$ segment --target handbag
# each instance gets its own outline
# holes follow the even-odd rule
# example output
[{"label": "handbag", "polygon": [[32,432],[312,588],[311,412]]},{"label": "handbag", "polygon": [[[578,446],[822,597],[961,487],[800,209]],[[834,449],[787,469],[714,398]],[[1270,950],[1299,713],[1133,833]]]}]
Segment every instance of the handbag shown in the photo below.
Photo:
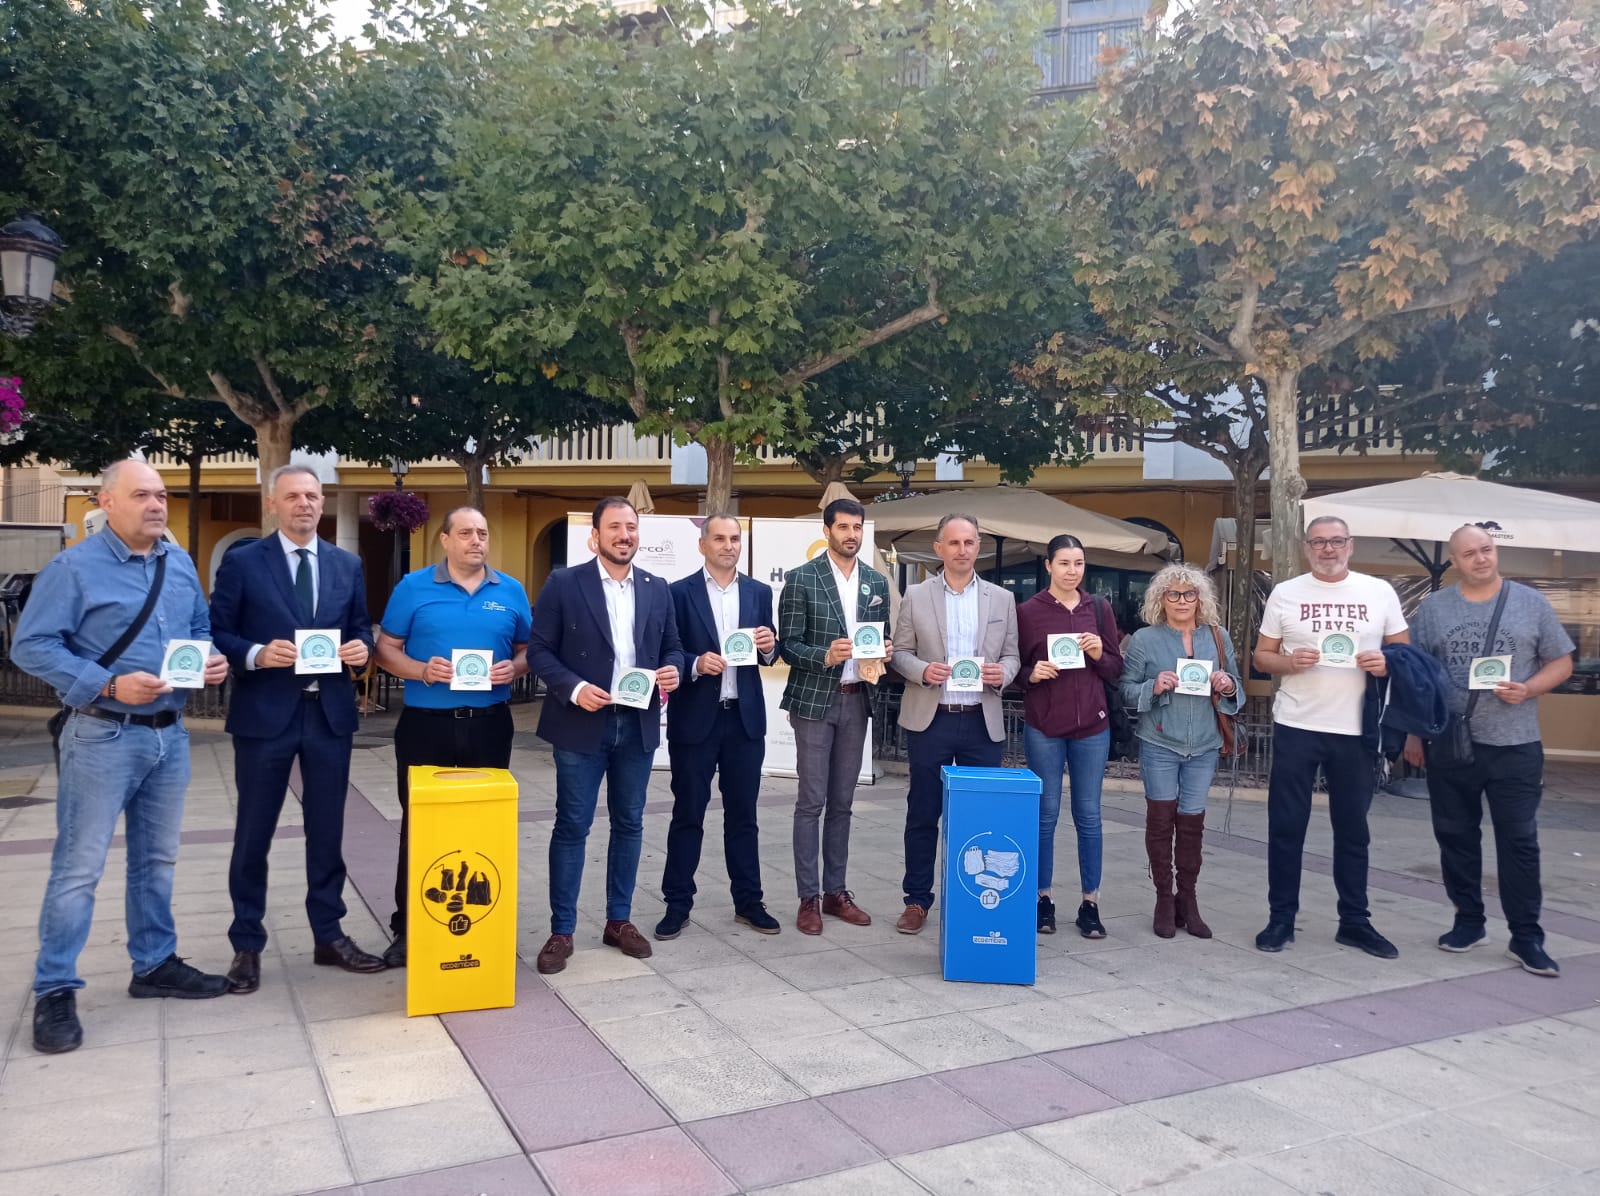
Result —
[{"label": "handbag", "polygon": [[[1110,729],[1109,760],[1137,761],[1139,753],[1139,743],[1136,733],[1136,724],[1122,700],[1119,685],[1115,682],[1102,681]],[[1091,599],[1094,608],[1097,632],[1103,641],[1107,640],[1102,612],[1111,610],[1109,601],[1098,595],[1092,595]]]},{"label": "handbag", "polygon": [[[1459,767],[1472,764],[1475,758],[1471,736],[1471,718],[1483,691],[1475,690],[1470,693],[1464,714],[1450,714],[1443,735],[1428,742],[1427,760],[1442,767]],[[1500,592],[1492,612],[1485,637],[1476,650],[1483,653],[1485,645],[1494,645],[1501,617],[1512,582],[1503,579]]]},{"label": "handbag", "polygon": [[[127,650],[147,623],[158,600],[163,587],[166,564],[166,552],[157,556],[155,577],[143,605],[130,625],[113,645],[97,659],[97,665],[102,668],[107,668]],[[63,704],[47,721],[56,766],[59,774],[60,766],[60,740],[73,709]]]},{"label": "handbag", "polygon": [[[1244,757],[1248,754],[1249,746],[1248,733],[1233,715],[1225,712],[1221,708],[1222,696],[1213,691],[1211,699],[1222,741],[1220,752],[1222,758]],[[1213,624],[1211,628],[1215,643],[1218,666],[1225,666],[1227,659],[1220,628]],[[1242,683],[1236,679],[1236,685]]]}]

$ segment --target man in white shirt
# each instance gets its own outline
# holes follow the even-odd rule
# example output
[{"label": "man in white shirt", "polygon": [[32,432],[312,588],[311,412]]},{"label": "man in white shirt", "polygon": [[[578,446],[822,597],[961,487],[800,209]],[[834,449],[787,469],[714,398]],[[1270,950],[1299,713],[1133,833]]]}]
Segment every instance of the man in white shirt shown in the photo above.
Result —
[{"label": "man in white shirt", "polygon": [[1383,645],[1408,642],[1407,627],[1396,592],[1386,581],[1348,570],[1355,543],[1345,522],[1335,517],[1321,517],[1307,526],[1303,548],[1311,571],[1279,584],[1268,597],[1253,658],[1256,669],[1282,678],[1274,704],[1273,760],[1269,784],[1269,923],[1256,937],[1257,949],[1275,953],[1294,940],[1294,920],[1298,911],[1302,856],[1318,769],[1326,778],[1333,839],[1333,874],[1338,896],[1339,929],[1335,941],[1383,959],[1397,958],[1398,950],[1372,926],[1367,902],[1368,812],[1373,793],[1374,757],[1361,743],[1363,701],[1368,677],[1387,675]]},{"label": "man in white shirt", "polygon": [[[714,776],[718,777],[723,807],[723,847],[736,922],[765,935],[780,933],[780,923],[765,909],[760,869],[757,812],[767,724],[759,665],[772,665],[778,657],[770,586],[737,571],[743,550],[741,521],[731,514],[712,514],[702,522],[699,545],[706,567],[670,586],[685,658],[690,661],[690,678],[668,704],[667,731],[674,801],[662,882],[666,911],[653,933],[657,940],[677,939],[688,920],[697,890],[695,882]],[[754,651],[753,662],[723,655],[732,638],[734,648]]]},{"label": "man in white shirt", "polygon": [[[642,815],[653,755],[660,739],[660,696],[676,689],[685,664],[667,582],[632,565],[639,543],[638,515],[624,498],[606,498],[595,507],[590,545],[597,559],[553,573],[536,599],[527,657],[532,671],[549,686],[536,733],[553,745],[557,774],[556,817],[549,850],[551,936],[537,956],[536,969],[547,974],[562,971],[571,957],[587,837],[593,823],[602,779],[607,783],[611,834],[607,853],[606,920],[601,942],[637,959],[651,956],[651,946],[630,920],[642,838]],[[614,695],[637,688],[642,697],[648,681],[648,704],[642,708],[618,704]]]}]

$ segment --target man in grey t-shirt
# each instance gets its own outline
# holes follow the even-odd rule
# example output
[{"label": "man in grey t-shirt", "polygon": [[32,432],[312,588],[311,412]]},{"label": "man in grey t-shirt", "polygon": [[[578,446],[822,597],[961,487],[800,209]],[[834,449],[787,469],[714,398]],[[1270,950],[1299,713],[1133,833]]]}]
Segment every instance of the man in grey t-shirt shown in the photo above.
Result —
[{"label": "man in grey t-shirt", "polygon": [[[1532,974],[1555,977],[1560,967],[1545,953],[1539,920],[1542,901],[1536,815],[1542,791],[1542,756],[1536,699],[1571,676],[1573,643],[1547,600],[1533,588],[1501,579],[1495,542],[1484,529],[1469,524],[1457,530],[1450,539],[1451,559],[1462,580],[1424,599],[1412,620],[1412,644],[1440,660],[1452,680],[1451,711],[1464,714],[1472,697],[1471,682],[1477,678],[1481,687],[1469,721],[1474,758],[1470,764],[1447,764],[1430,751],[1426,754],[1433,826],[1440,849],[1444,884],[1456,908],[1454,926],[1437,941],[1442,950],[1463,952],[1485,939],[1481,836],[1482,805],[1486,798],[1495,835],[1502,907],[1512,934],[1508,953]],[[1505,602],[1492,645],[1485,643],[1495,607],[1504,587]],[[1417,765],[1424,761],[1423,745],[1414,735],[1407,742],[1406,759]]]}]

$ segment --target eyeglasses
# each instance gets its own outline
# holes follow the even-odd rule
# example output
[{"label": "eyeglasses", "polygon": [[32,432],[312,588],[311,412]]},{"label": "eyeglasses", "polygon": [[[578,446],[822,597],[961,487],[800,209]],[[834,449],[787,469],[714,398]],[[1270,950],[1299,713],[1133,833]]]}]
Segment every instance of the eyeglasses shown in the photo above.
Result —
[{"label": "eyeglasses", "polygon": [[1166,590],[1163,595],[1164,600],[1175,602],[1193,602],[1198,600],[1199,594],[1197,590],[1189,589],[1187,590]]},{"label": "eyeglasses", "polygon": [[1306,544],[1312,549],[1319,551],[1326,548],[1343,549],[1352,542],[1352,538],[1347,536],[1341,537],[1315,538],[1306,540]]}]

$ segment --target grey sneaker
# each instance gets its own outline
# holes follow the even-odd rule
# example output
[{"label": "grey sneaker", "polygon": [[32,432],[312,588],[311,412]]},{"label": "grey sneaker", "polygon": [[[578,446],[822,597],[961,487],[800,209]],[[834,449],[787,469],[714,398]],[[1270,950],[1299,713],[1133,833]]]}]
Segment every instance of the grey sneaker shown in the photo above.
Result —
[{"label": "grey sneaker", "polygon": [[1508,957],[1518,962],[1525,971],[1535,975],[1553,978],[1560,977],[1560,967],[1544,950],[1542,944],[1523,941],[1511,940],[1507,953]]}]

